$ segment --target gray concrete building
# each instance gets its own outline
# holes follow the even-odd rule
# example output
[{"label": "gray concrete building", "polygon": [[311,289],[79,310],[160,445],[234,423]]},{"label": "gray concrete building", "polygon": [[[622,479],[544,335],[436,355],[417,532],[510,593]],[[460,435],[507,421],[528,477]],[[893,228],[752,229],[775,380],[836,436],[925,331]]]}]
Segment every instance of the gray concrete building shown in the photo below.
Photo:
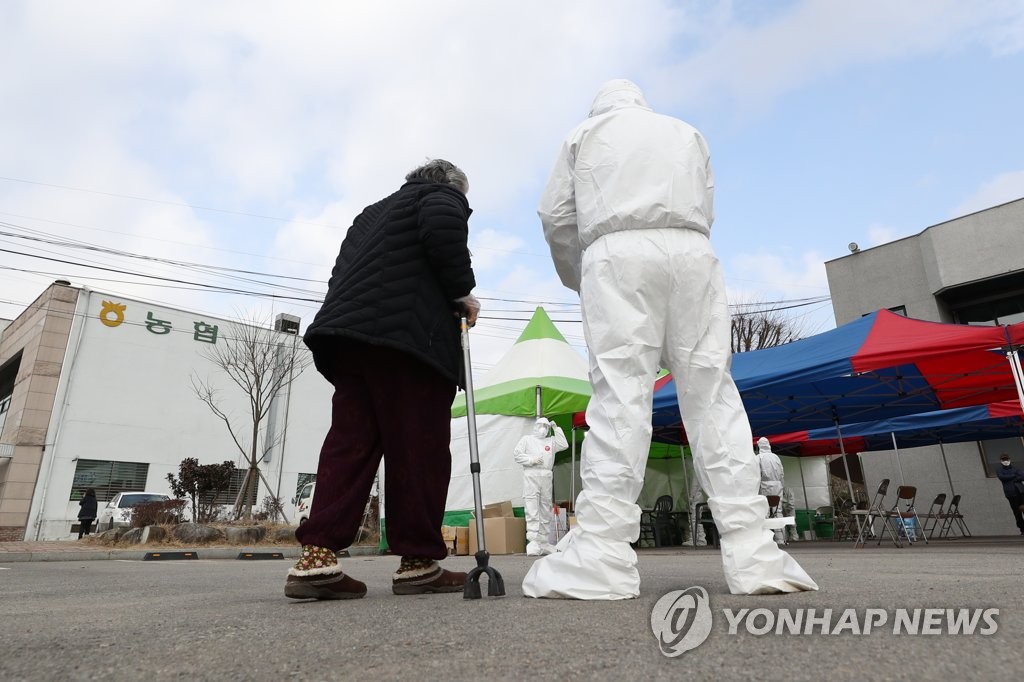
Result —
[{"label": "gray concrete building", "polygon": [[[841,325],[883,308],[914,318],[939,322],[978,325],[1010,324],[1024,320],[1024,198],[924,228],[919,234],[861,251],[852,243],[850,254],[825,263],[836,323]],[[917,510],[926,511],[937,493],[961,494],[961,508],[973,533],[982,535],[1017,534],[1018,530],[995,473],[1000,453],[1008,451],[1017,466],[1024,468],[1024,443],[1020,438],[900,450],[896,451],[859,454],[866,491],[872,495],[881,479],[889,478],[894,486],[903,481],[918,488]]]}]

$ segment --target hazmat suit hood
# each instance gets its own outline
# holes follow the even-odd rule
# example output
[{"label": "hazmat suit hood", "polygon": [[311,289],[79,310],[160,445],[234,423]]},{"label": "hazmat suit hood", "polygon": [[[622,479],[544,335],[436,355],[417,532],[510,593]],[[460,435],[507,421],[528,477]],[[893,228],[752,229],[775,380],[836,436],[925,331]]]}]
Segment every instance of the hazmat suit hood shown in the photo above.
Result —
[{"label": "hazmat suit hood", "polygon": [[761,437],[758,441],[758,455],[772,452],[769,440],[765,437]]},{"label": "hazmat suit hood", "polygon": [[534,428],[534,435],[539,438],[547,437],[549,430],[549,423],[545,418],[541,418],[536,420]]},{"label": "hazmat suit hood", "polygon": [[589,117],[597,116],[618,108],[635,107],[651,110],[640,88],[631,81],[624,79],[617,79],[606,82],[599,91],[593,102]]}]

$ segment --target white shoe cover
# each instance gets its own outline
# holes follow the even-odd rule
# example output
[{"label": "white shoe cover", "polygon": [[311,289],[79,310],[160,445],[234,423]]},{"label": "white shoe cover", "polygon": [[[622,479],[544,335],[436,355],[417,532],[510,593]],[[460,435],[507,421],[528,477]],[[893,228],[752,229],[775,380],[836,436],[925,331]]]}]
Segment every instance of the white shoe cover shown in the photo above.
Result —
[{"label": "white shoe cover", "polygon": [[527,543],[526,550],[526,554],[529,556],[538,556],[549,555],[556,551],[556,547],[546,542],[539,542],[531,541]]},{"label": "white shoe cover", "polygon": [[767,594],[817,590],[818,586],[792,557],[775,543],[771,527],[781,522],[792,522],[792,519],[766,519],[767,503],[763,495],[743,498],[710,498],[709,504],[721,535],[721,548],[725,578],[732,594]]},{"label": "white shoe cover", "polygon": [[635,598],[639,595],[640,580],[638,571],[636,554],[627,542],[608,540],[575,528],[558,543],[556,552],[535,562],[525,577],[522,587],[524,596],[538,598],[562,598],[588,600],[615,600]]}]

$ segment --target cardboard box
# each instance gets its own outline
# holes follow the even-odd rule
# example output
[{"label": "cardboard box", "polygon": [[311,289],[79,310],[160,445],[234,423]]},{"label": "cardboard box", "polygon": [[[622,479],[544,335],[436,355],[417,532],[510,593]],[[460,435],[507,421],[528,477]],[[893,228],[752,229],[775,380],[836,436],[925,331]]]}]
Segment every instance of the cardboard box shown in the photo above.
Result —
[{"label": "cardboard box", "polygon": [[455,555],[457,550],[456,544],[457,534],[457,528],[453,526],[445,526],[447,525],[441,527],[442,537],[446,544],[448,549],[448,555]]},{"label": "cardboard box", "polygon": [[456,555],[465,555],[469,554],[469,527],[456,527],[455,552]]},{"label": "cardboard box", "polygon": [[[492,555],[525,553],[526,545],[525,533],[526,529],[525,519],[512,517],[502,517],[500,518],[485,518],[483,522],[487,551]],[[469,543],[468,554],[475,554],[477,549],[476,520],[471,520],[468,529]]]},{"label": "cardboard box", "polygon": [[514,516],[513,506],[511,501],[505,501],[501,502],[485,505],[482,510],[483,519],[493,518],[512,517]]}]

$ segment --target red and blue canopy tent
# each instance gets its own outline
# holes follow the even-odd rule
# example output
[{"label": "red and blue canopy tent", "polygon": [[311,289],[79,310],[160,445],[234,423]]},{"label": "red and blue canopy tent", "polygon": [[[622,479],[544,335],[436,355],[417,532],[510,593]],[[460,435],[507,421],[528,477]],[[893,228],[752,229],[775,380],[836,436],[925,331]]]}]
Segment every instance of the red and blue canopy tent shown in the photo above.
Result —
[{"label": "red and blue canopy tent", "polygon": [[[1014,400],[1024,403],[1016,347],[1024,342],[1024,324],[983,327],[925,322],[881,310],[830,331],[778,347],[733,355],[732,375],[738,387],[755,437],[882,420],[913,414]],[[657,438],[678,442],[685,440],[674,380],[655,390],[653,423]]]}]

